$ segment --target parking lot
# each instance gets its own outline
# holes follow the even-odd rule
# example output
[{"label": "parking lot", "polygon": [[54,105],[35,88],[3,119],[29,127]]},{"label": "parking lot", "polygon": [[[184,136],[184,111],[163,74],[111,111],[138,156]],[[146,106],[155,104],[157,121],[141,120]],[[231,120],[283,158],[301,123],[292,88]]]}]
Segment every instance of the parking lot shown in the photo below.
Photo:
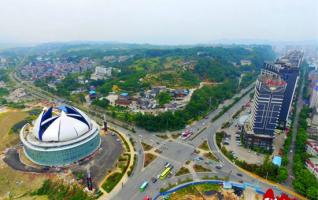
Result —
[{"label": "parking lot", "polygon": [[223,143],[228,151],[233,152],[232,154],[234,158],[238,158],[238,159],[246,161],[247,163],[254,164],[259,164],[263,163],[265,156],[254,151],[250,149],[246,148],[243,147],[241,141],[241,137],[239,129],[236,125],[237,124],[237,120],[233,120],[233,123],[227,128],[223,130],[227,133],[227,135],[224,140]]}]

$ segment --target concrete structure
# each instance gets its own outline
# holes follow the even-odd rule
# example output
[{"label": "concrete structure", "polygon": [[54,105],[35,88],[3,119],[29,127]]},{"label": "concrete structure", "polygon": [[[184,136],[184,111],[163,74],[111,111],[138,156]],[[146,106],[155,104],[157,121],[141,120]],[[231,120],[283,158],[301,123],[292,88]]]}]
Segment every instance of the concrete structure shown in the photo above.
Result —
[{"label": "concrete structure", "polygon": [[99,147],[101,142],[99,134],[99,126],[84,113],[76,108],[69,106],[61,106],[56,108],[51,107],[43,110],[32,126],[28,124],[23,127],[20,133],[20,138],[23,144],[25,155],[32,161],[37,164],[47,166],[62,166],[74,163],[85,158],[95,152]]},{"label": "concrete structure", "polygon": [[105,79],[111,76],[112,74],[112,67],[108,67],[98,66],[95,68],[95,72],[91,75],[91,79],[96,80]]}]

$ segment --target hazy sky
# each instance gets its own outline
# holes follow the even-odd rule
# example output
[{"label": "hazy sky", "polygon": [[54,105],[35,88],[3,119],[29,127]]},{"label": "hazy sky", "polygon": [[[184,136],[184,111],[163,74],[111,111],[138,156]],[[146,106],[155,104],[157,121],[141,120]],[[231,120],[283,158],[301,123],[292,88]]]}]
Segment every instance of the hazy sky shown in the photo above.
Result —
[{"label": "hazy sky", "polygon": [[87,40],[112,41],[146,43],[163,44],[183,44],[204,43],[227,39],[270,40],[281,41],[318,40],[318,0],[0,0],[0,42],[41,42]]}]

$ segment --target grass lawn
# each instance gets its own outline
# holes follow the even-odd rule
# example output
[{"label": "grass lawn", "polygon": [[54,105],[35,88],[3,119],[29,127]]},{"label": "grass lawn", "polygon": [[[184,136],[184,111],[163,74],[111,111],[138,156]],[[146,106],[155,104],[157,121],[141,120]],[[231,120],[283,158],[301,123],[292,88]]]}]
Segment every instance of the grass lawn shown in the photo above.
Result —
[{"label": "grass lawn", "polygon": [[177,139],[181,134],[177,133],[178,134],[173,134],[171,135],[173,139]]},{"label": "grass lawn", "polygon": [[149,153],[145,153],[144,167],[145,167],[151,163],[157,156],[153,154]]},{"label": "grass lawn", "polygon": [[161,135],[157,134],[156,136],[163,139],[168,139],[168,136],[166,135]]},{"label": "grass lawn", "polygon": [[200,144],[198,148],[202,149],[203,150],[209,151],[210,150],[208,145],[207,141],[205,141],[201,144]]},{"label": "grass lawn", "polygon": [[178,172],[176,172],[175,176],[181,176],[181,175],[190,173],[189,169],[185,167],[181,167]]},{"label": "grass lawn", "polygon": [[194,187],[196,186],[190,186],[179,190],[171,195],[169,199],[171,200],[184,199],[194,199],[198,198],[198,200],[201,195],[199,191]]},{"label": "grass lawn", "polygon": [[123,174],[119,172],[114,172],[116,173],[111,174],[105,181],[102,185],[102,187],[105,191],[109,193],[109,192],[113,191],[112,190],[117,184],[121,179],[123,175]]},{"label": "grass lawn", "polygon": [[[215,184],[201,184],[199,185],[193,186],[189,186],[177,191],[170,196],[169,200],[189,199],[205,199],[202,197],[202,193],[213,190],[218,191],[220,190],[220,186]],[[215,198],[210,198],[213,199]]]},{"label": "grass lawn", "polygon": [[204,167],[200,165],[196,164],[193,166],[194,171],[199,172],[210,172],[211,170]]},{"label": "grass lawn", "polygon": [[141,142],[141,143],[143,147],[144,151],[148,151],[152,149],[153,147],[150,145],[143,142]]},{"label": "grass lawn", "polygon": [[[0,199],[5,199],[5,198],[10,190],[12,196],[15,197],[26,193],[41,187],[43,181],[51,177],[48,175],[42,175],[26,173],[19,172],[12,169],[5,164],[1,158],[0,163]],[[28,114],[24,112],[18,111],[13,112],[12,110],[8,112],[0,114],[0,149],[2,153],[4,149],[18,143],[19,141],[19,134],[9,134],[11,127],[18,122],[24,119]],[[36,198],[27,195],[22,198],[18,199],[34,199]],[[44,195],[36,199],[47,199]]]},{"label": "grass lawn", "polygon": [[0,128],[1,126],[0,133],[0,150],[2,151],[6,148],[11,146],[19,142],[19,135],[17,134],[9,134],[11,127],[28,116],[28,114],[24,112],[8,112],[4,113],[1,113],[0,116]]}]

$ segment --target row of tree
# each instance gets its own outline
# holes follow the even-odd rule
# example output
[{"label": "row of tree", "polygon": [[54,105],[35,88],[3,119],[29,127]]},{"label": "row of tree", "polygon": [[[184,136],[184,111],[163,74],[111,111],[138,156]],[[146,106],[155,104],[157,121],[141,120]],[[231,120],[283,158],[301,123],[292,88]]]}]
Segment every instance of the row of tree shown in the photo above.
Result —
[{"label": "row of tree", "polygon": [[299,125],[298,132],[296,137],[295,146],[295,153],[293,163],[293,169],[295,178],[293,182],[293,186],[296,191],[310,199],[318,199],[318,182],[316,178],[305,166],[305,161],[310,157],[306,152],[306,142],[308,138],[307,133],[307,122],[306,120],[308,116],[311,111],[311,109],[306,106],[301,110],[299,118]]}]

